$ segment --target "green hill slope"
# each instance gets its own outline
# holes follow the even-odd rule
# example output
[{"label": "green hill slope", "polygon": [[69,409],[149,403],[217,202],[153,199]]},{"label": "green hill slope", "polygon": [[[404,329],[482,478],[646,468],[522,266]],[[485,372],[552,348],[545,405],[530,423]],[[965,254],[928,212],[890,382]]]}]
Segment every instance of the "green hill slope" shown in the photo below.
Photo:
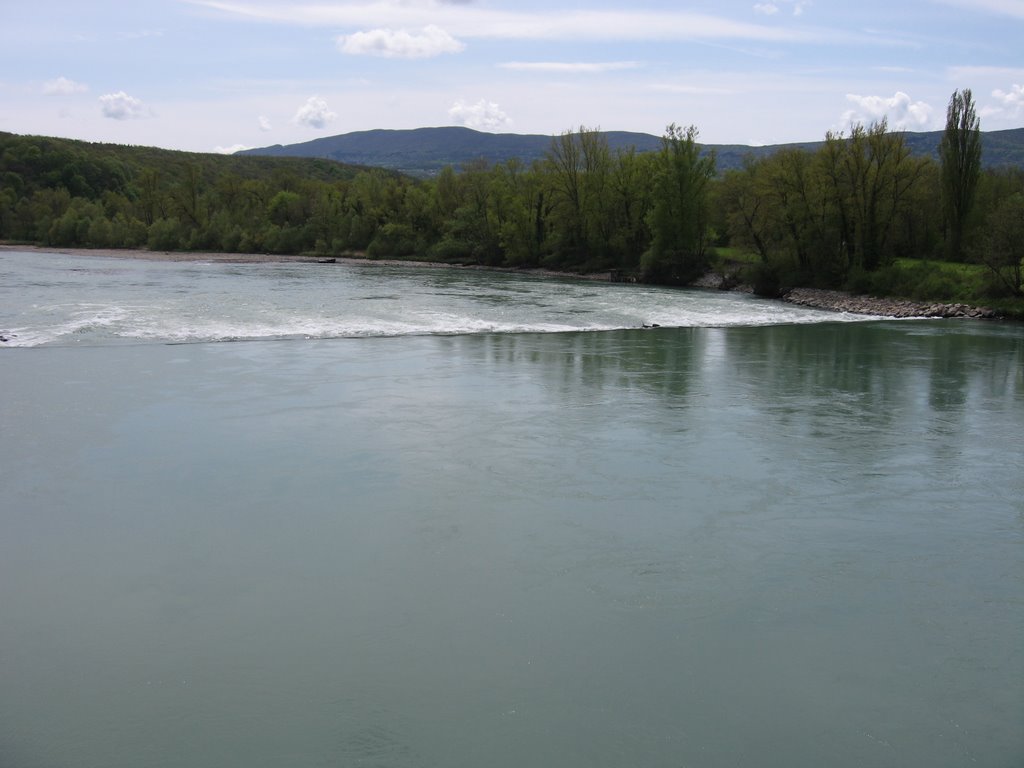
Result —
[{"label": "green hill slope", "polygon": [[194,171],[202,184],[213,184],[227,175],[251,180],[268,180],[284,176],[329,181],[352,178],[360,169],[323,158],[297,157],[254,157],[185,152],[148,147],[95,143],[59,138],[17,135],[0,131],[0,182],[19,196],[38,189],[62,186],[73,196],[93,198],[107,191],[124,192],[146,171],[157,174],[164,184],[179,184]]}]

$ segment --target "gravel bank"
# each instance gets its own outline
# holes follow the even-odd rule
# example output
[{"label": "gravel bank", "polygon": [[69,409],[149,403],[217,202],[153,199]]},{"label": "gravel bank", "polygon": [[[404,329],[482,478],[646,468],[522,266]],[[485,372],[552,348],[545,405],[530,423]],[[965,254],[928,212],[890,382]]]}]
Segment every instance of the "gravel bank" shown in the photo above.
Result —
[{"label": "gravel bank", "polygon": [[[995,319],[1001,315],[991,309],[958,303],[918,302],[909,300],[855,295],[841,291],[809,288],[793,288],[780,297],[785,302],[822,310],[898,318],[966,318]],[[694,287],[713,289],[752,292],[750,285],[735,285],[727,281],[723,275],[713,272],[707,274],[694,283]]]},{"label": "gravel bank", "polygon": [[852,295],[844,292],[809,288],[797,288],[789,290],[782,298],[785,302],[820,309],[851,313],[877,315],[898,318],[922,317],[939,318],[977,318],[992,319],[998,316],[994,310],[957,303],[923,303],[899,299]]}]

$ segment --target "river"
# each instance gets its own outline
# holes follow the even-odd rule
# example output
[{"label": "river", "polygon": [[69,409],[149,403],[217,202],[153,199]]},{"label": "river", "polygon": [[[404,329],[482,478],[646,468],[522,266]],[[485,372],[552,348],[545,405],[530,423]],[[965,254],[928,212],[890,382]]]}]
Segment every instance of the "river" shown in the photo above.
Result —
[{"label": "river", "polygon": [[729,294],[598,284],[461,270],[310,264],[205,264],[0,252],[0,458],[0,765],[5,768],[371,766],[439,768],[765,766],[1011,766],[1024,754],[1024,326],[971,320],[888,320],[830,314]]}]

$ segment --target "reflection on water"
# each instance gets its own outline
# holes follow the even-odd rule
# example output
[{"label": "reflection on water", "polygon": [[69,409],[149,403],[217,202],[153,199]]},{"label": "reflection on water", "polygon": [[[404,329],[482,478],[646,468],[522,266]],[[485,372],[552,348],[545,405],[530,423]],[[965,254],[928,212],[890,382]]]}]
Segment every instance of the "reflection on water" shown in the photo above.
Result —
[{"label": "reflection on water", "polygon": [[972,323],[879,323],[313,341],[6,350],[0,372],[0,766],[209,766],[352,765],[441,767],[761,765],[1014,765],[1024,753],[1024,580],[1024,443],[1024,335],[1019,327]]},{"label": "reflection on water", "polygon": [[668,396],[684,397],[691,388],[694,362],[699,367],[704,356],[704,346],[717,330],[687,329],[629,331],[600,334],[570,334],[557,345],[548,344],[544,338],[530,335],[491,335],[476,339],[464,339],[453,342],[480,359],[481,364],[515,368],[524,364],[538,369],[551,378],[550,384],[564,391],[574,391],[581,385],[596,390],[630,391],[634,389]]}]

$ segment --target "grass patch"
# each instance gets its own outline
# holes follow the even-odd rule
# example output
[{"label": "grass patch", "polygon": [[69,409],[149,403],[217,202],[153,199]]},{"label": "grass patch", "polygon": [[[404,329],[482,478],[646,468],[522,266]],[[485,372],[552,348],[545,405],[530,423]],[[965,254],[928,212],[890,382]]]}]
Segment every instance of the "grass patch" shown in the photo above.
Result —
[{"label": "grass patch", "polygon": [[985,301],[983,305],[997,312],[1004,318],[1020,321],[1024,321],[1024,299],[1008,298],[994,299]]},{"label": "grass patch", "polygon": [[854,293],[923,301],[976,303],[985,293],[986,277],[985,270],[977,265],[902,258],[889,265],[870,273],[856,269],[848,275],[845,288]]},{"label": "grass patch", "polygon": [[714,247],[713,261],[716,266],[721,267],[744,265],[754,265],[760,263],[760,257],[755,251],[745,248],[730,246],[725,247]]},{"label": "grass patch", "polygon": [[895,266],[907,269],[917,269],[924,268],[958,280],[964,283],[981,282],[987,277],[988,269],[982,265],[970,263],[941,261],[911,258],[899,258],[894,261]]},{"label": "grass patch", "polygon": [[[899,258],[889,265],[873,272],[853,271],[847,277],[843,289],[855,294],[906,299],[924,303],[959,303],[990,308],[1009,318],[1024,320],[1024,300],[996,292],[990,270],[983,264],[939,261],[927,259]],[[787,287],[804,284],[779,265],[765,266],[756,252],[745,247],[715,247],[712,258],[713,268],[719,273],[738,282],[745,281],[753,284],[758,295],[776,296]]]}]

